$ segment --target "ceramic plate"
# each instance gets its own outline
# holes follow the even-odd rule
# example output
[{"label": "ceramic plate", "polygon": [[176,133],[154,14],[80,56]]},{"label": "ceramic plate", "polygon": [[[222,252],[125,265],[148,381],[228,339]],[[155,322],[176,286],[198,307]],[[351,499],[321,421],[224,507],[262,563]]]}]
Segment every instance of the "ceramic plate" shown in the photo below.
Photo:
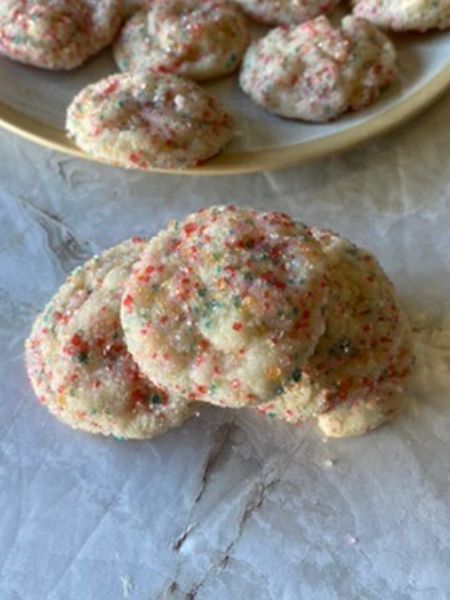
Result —
[{"label": "ceramic plate", "polygon": [[[365,111],[346,115],[335,122],[327,124],[308,124],[287,120],[270,115],[256,105],[239,90],[235,76],[204,86],[219,96],[236,116],[240,125],[240,135],[222,154],[199,167],[183,171],[188,174],[207,175],[230,174],[270,170],[299,164],[344,150],[388,131],[405,122],[427,106],[450,86],[450,31],[432,34],[396,36],[394,40],[398,50],[401,73],[400,80],[385,92],[377,103]],[[66,73],[45,72],[0,58],[0,125],[43,145],[72,155],[92,159],[77,148],[64,135],[65,110],[73,97],[82,87],[116,70],[108,50],[77,70]]]}]

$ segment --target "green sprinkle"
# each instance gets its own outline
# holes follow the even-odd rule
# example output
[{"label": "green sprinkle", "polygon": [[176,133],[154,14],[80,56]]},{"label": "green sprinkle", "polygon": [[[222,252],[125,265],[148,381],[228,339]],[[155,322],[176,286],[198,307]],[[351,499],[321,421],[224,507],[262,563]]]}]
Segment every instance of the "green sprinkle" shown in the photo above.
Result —
[{"label": "green sprinkle", "polygon": [[237,57],[236,54],[232,53],[229,57],[227,62],[226,67],[229,68],[233,66],[236,62],[237,61]]},{"label": "green sprinkle", "polygon": [[213,299],[205,303],[205,308],[208,310],[206,311],[211,311],[219,307],[221,305],[215,300]]},{"label": "green sprinkle", "polygon": [[162,403],[162,399],[160,395],[156,394],[153,394],[150,399],[151,404],[158,405],[159,405]]},{"label": "green sprinkle", "polygon": [[302,377],[302,373],[300,369],[295,369],[293,373],[292,374],[292,378],[294,382],[298,382],[301,381]]},{"label": "green sprinkle", "polygon": [[88,359],[89,357],[87,352],[81,352],[76,355],[77,360],[81,363],[84,364],[88,362]]}]

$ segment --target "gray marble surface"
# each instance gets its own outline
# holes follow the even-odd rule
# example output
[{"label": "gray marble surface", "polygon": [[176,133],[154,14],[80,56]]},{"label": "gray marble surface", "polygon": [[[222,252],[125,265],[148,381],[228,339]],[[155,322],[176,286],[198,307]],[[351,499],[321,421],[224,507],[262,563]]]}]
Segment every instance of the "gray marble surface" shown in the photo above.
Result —
[{"label": "gray marble surface", "polygon": [[[288,171],[234,178],[204,179],[129,173],[50,152],[0,131],[0,352],[1,388],[0,417],[0,600],[345,600],[450,600],[450,125],[450,98],[449,94],[424,115],[388,137],[347,154]],[[209,407],[183,427],[151,442],[130,443],[101,439],[67,429],[57,422],[35,401],[23,369],[23,343],[35,315],[55,291],[70,270],[91,255],[132,235],[152,235],[168,220],[204,206],[225,202],[283,210],[309,223],[332,227],[375,252],[394,281],[414,326],[418,359],[409,411],[390,426],[359,439],[325,442],[310,424],[299,429],[267,422],[247,411],[223,411]]]}]

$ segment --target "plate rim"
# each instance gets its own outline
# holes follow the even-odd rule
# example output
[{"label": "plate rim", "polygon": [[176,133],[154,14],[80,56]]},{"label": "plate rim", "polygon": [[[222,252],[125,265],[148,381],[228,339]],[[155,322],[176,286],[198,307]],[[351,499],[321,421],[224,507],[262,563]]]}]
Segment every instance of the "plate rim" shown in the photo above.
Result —
[{"label": "plate rim", "polygon": [[[380,114],[355,126],[322,138],[275,149],[237,152],[218,156],[197,167],[179,170],[152,168],[141,172],[170,174],[174,175],[207,176],[249,174],[298,166],[348,150],[389,132],[415,117],[443,94],[450,86],[450,61],[425,84],[403,101]],[[115,167],[125,169],[94,157],[77,148],[62,130],[27,115],[0,100],[0,127],[51,150],[55,150],[74,157]]]}]

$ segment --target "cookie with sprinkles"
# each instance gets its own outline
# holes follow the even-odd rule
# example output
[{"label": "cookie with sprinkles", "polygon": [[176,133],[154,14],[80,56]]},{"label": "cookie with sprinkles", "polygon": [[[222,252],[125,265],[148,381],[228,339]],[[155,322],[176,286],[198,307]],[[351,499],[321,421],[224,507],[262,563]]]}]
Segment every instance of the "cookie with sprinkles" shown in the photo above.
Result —
[{"label": "cookie with sprinkles", "polygon": [[287,25],[300,24],[316,17],[330,13],[339,4],[340,0],[234,0],[243,8],[245,12],[255,20],[264,24],[271,25]]},{"label": "cookie with sprinkles", "polygon": [[354,4],[354,14],[359,17],[364,18],[378,26],[384,29],[389,29],[395,31],[418,31],[422,32],[434,29],[446,29],[450,27],[450,0],[397,0],[393,2],[389,0],[357,0]]},{"label": "cookie with sprinkles", "polygon": [[244,57],[240,77],[241,88],[257,103],[270,112],[288,118],[314,122],[324,122],[334,119],[348,110],[358,110],[374,102],[384,88],[397,78],[396,53],[393,45],[385,35],[367,21],[350,16],[343,19],[340,28],[335,27],[323,16],[298,26],[276,28],[250,45]]},{"label": "cookie with sprinkles", "polygon": [[171,75],[162,75],[147,73],[125,73],[112,75],[83,89],[72,102],[67,111],[66,129],[79,148],[100,159],[122,167],[145,170],[153,168],[168,169],[179,169],[197,165],[215,155],[231,140],[235,133],[235,121],[219,101],[193,82]]},{"label": "cookie with sprinkles", "polygon": [[114,56],[117,64],[122,71],[134,71],[147,70],[165,73],[173,73],[196,80],[205,80],[228,74],[237,69],[249,40],[249,32],[246,18],[237,5],[227,0],[187,0],[156,0],[149,12],[142,11],[134,15],[123,28],[120,36],[114,47]]},{"label": "cookie with sprinkles", "polygon": [[121,317],[128,348],[144,373],[159,385],[177,394],[223,406],[237,407],[257,403],[277,397],[298,384],[296,374],[313,351],[324,329],[323,309],[327,298],[328,284],[324,272],[324,258],[319,244],[304,225],[297,223],[282,213],[263,213],[253,210],[229,206],[206,209],[190,215],[183,222],[173,222],[151,241],[126,284],[122,302]]},{"label": "cookie with sprinkles", "polygon": [[[299,374],[302,393],[297,396],[288,395],[282,396],[275,402],[264,404],[258,407],[261,412],[295,423],[330,410],[343,404],[360,406],[359,402],[372,395],[382,397],[381,384],[387,389],[390,385],[405,378],[413,357],[409,348],[409,327],[405,316],[399,304],[392,284],[380,266],[371,254],[330,231],[313,228],[311,232],[322,248],[326,256],[330,293],[325,311],[326,327],[313,353]],[[344,414],[344,408],[337,413]],[[401,367],[402,377],[398,376]]]},{"label": "cookie with sprinkles", "polygon": [[133,439],[152,438],[180,424],[192,414],[195,405],[177,396],[171,395],[149,382],[141,373],[126,348],[119,319],[120,303],[124,282],[129,275],[133,265],[139,258],[146,245],[145,241],[134,239],[123,243],[94,258],[73,272],[37,319],[26,343],[26,366],[31,382],[40,401],[59,419],[72,427],[93,433]]},{"label": "cookie with sprinkles", "polygon": [[54,70],[69,70],[77,67],[111,43],[122,22],[122,9],[121,0],[48,0],[44,2],[37,0],[1,0],[0,5],[0,53],[14,60],[42,68]]}]

